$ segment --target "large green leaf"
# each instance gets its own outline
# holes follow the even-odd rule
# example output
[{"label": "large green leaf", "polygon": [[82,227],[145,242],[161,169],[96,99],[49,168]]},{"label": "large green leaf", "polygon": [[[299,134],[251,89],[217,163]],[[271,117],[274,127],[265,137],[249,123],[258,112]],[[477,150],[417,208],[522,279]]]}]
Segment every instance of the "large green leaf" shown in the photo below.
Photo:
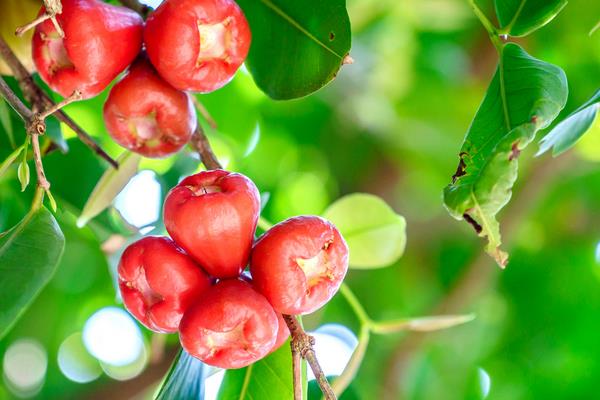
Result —
[{"label": "large green leaf", "polygon": [[205,365],[199,360],[191,356],[184,350],[180,350],[157,395],[154,400],[174,400],[187,399],[202,400],[204,397],[204,375]]},{"label": "large green leaf", "polygon": [[517,177],[517,158],[521,150],[533,140],[537,131],[549,125],[564,106],[567,98],[567,83],[565,73],[558,67],[533,58],[516,44],[506,44],[501,51],[499,65],[480,107],[468,131],[460,153],[460,161],[452,183],[444,190],[444,201],[448,210],[455,218],[467,220],[476,230],[479,235],[488,239],[487,251],[502,266],[507,264],[508,255],[499,249],[501,243],[499,225],[495,218],[496,213],[510,200],[512,187]]},{"label": "large green leaf", "polygon": [[600,108],[600,88],[589,100],[573,112],[553,128],[551,132],[546,135],[541,141],[540,149],[538,155],[543,153],[552,148],[553,150],[552,155],[556,156],[561,154],[573,146],[590,128],[594,122]]},{"label": "large green leaf", "polygon": [[350,49],[351,43],[350,21],[345,6],[345,0],[302,0],[237,0],[249,22],[252,32],[252,43],[246,64],[257,84],[266,94],[275,99],[290,99],[305,96],[319,89],[335,77]]},{"label": "large green leaf", "polygon": [[289,343],[289,341],[276,351],[265,358],[249,366],[244,368],[227,371],[219,391],[218,400],[255,400],[259,399],[280,400],[288,400],[293,399],[292,358]]},{"label": "large green leaf", "polygon": [[9,107],[5,100],[2,98],[0,101],[0,124],[8,137],[11,145],[14,149],[15,145],[15,142],[12,123],[10,114]]},{"label": "large green leaf", "polygon": [[524,36],[540,28],[552,20],[562,9],[567,4],[567,0],[495,0],[495,6],[498,19],[500,23],[501,31],[514,36]]},{"label": "large green leaf", "polygon": [[357,193],[343,197],[335,202],[324,212],[323,216],[335,224],[345,238],[350,250],[350,265],[354,268],[375,268],[384,267],[394,263],[400,258],[404,251],[406,243],[406,223],[404,218],[396,213],[380,198],[371,194]]},{"label": "large green leaf", "polygon": [[54,274],[57,265],[64,249],[64,237],[56,221],[50,212],[43,207],[28,213],[22,221],[10,230],[0,235],[0,338],[5,335],[12,325],[23,313]]}]

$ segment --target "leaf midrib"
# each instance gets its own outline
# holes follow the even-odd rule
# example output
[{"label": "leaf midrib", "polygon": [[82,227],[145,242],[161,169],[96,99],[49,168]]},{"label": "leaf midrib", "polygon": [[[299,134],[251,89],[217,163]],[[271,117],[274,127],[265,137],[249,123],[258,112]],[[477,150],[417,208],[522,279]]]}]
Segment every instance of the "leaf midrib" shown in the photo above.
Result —
[{"label": "leaf midrib", "polygon": [[290,16],[287,14],[270,0],[260,0],[262,3],[273,11],[310,39],[323,48],[341,60],[345,57],[339,54],[320,40]]}]

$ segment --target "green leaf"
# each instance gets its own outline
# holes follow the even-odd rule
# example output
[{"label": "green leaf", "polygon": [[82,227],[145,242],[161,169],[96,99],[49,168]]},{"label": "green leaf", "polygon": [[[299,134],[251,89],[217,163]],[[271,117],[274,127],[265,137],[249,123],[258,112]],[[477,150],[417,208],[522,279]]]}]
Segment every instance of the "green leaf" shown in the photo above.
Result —
[{"label": "green leaf", "polygon": [[404,218],[396,213],[380,198],[371,194],[356,193],[341,198],[335,202],[324,212],[323,216],[335,224],[345,238],[350,250],[350,266],[359,269],[384,267],[394,263],[402,256],[406,245],[406,223]]},{"label": "green leaf", "polygon": [[444,200],[446,207],[454,218],[467,220],[481,237],[488,237],[487,252],[492,255],[500,266],[506,265],[509,256],[499,249],[501,242],[499,225],[494,216],[510,201],[512,187],[517,177],[518,155],[534,138],[537,131],[547,127],[565,105],[567,96],[567,83],[565,73],[558,67],[533,58],[516,44],[506,44],[501,52],[499,65],[480,107],[468,131],[460,153],[460,162],[452,182],[444,191]]},{"label": "green leaf", "polygon": [[60,259],[64,248],[64,237],[55,219],[47,209],[42,207],[28,213],[20,223],[0,236],[0,339],[4,336],[16,320],[20,317],[53,275]]},{"label": "green leaf", "polygon": [[205,365],[199,360],[189,355],[186,351],[182,349],[177,356],[172,365],[155,399],[156,400],[170,400],[189,399],[202,400],[204,397],[204,375]]},{"label": "green leaf", "polygon": [[0,123],[3,129],[6,133],[9,139],[12,148],[14,148],[16,144],[15,143],[13,128],[11,119],[10,114],[9,108],[5,100],[2,97],[0,100]]},{"label": "green leaf", "polygon": [[525,36],[540,28],[552,20],[567,4],[567,0],[495,0],[496,13],[500,24],[501,32],[514,36]]},{"label": "green leaf", "polygon": [[17,173],[19,181],[20,181],[21,185],[21,191],[25,191],[25,190],[29,184],[30,180],[30,169],[26,159],[23,159],[21,163],[19,164]]},{"label": "green leaf", "polygon": [[594,122],[600,108],[600,88],[589,100],[555,126],[541,141],[540,148],[537,155],[543,154],[552,147],[554,156],[558,156],[573,146],[590,128]]},{"label": "green leaf", "polygon": [[57,209],[57,204],[50,190],[45,190],[45,194],[47,195],[52,211],[56,213]]},{"label": "green leaf", "polygon": [[8,169],[16,160],[19,156],[23,150],[24,146],[20,146],[11,153],[0,165],[0,179]]},{"label": "green leaf", "polygon": [[335,77],[350,49],[351,43],[350,23],[344,0],[302,0],[237,0],[249,22],[252,32],[252,43],[246,64],[259,88],[274,99],[290,99],[305,96],[319,89]]},{"label": "green leaf", "polygon": [[218,395],[218,400],[255,400],[259,399],[280,400],[289,400],[293,398],[292,361],[290,346],[289,341],[284,344],[276,351],[263,359],[244,368],[232,370],[227,370]]},{"label": "green leaf", "polygon": [[61,127],[59,122],[55,117],[50,117],[45,120],[46,128],[46,133],[53,143],[55,143],[62,153],[66,153],[68,150],[68,146],[66,141],[63,136]]},{"label": "green leaf", "polygon": [[99,214],[112,204],[113,200],[129,181],[137,172],[141,156],[132,152],[125,152],[118,158],[119,168],[118,170],[111,168],[107,169],[100,179],[89,197],[77,222],[78,226],[82,227],[90,220]]}]

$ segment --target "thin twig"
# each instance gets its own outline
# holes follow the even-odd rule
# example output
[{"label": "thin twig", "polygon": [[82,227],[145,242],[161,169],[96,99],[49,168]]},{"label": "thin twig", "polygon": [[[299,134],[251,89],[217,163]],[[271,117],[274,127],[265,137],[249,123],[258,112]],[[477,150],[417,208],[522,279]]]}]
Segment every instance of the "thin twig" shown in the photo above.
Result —
[{"label": "thin twig", "polygon": [[316,356],[313,346],[314,346],[314,337],[309,335],[304,331],[295,317],[290,315],[282,315],[289,329],[292,339],[291,343],[292,347],[292,354],[297,353],[307,361],[313,372],[320,388],[326,400],[335,400],[337,398],[330,385],[324,373],[321,368]]},{"label": "thin twig", "polygon": [[44,0],[44,7],[46,12],[38,17],[32,21],[24,25],[17,28],[15,32],[15,36],[22,36],[24,33],[40,24],[49,19],[51,19],[54,26],[56,30],[60,37],[64,37],[64,32],[61,27],[56,18],[56,15],[62,13],[62,4],[60,0]]},{"label": "thin twig", "polygon": [[1,76],[0,79],[0,92],[9,105],[14,109],[24,122],[28,122],[31,118],[33,114],[18,97],[14,93]]},{"label": "thin twig", "polygon": [[222,167],[218,160],[213,152],[209,142],[202,128],[198,125],[197,129],[192,136],[190,141],[198,153],[200,157],[201,161],[205,166],[208,170],[217,169],[221,169]]},{"label": "thin twig", "polygon": [[[13,73],[25,97],[30,103],[39,105],[39,110],[45,110],[55,106],[55,104],[46,92],[41,90],[38,85],[34,82],[31,76],[27,70],[19,60],[1,36],[0,39],[0,57],[2,57]],[[111,157],[96,143],[92,137],[88,134],[78,125],[62,110],[58,110],[54,116],[73,130],[81,141],[99,156],[111,164],[115,169],[118,168],[118,163]]]},{"label": "thin twig", "polygon": [[290,345],[292,353],[293,386],[294,396],[294,400],[302,400],[302,370],[301,361],[302,359],[300,354],[297,350],[295,345],[291,340]]}]

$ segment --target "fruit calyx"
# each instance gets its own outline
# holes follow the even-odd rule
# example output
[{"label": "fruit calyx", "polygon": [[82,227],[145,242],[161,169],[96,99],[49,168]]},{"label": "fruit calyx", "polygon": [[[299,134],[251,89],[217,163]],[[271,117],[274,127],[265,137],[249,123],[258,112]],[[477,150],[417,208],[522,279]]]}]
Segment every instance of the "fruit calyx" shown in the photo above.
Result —
[{"label": "fruit calyx", "polygon": [[220,59],[228,63],[231,61],[230,51],[232,36],[228,25],[230,25],[233,19],[230,15],[223,20],[219,22],[211,24],[204,23],[199,20],[197,22],[200,46],[196,63],[197,68],[205,62],[215,59]]}]

